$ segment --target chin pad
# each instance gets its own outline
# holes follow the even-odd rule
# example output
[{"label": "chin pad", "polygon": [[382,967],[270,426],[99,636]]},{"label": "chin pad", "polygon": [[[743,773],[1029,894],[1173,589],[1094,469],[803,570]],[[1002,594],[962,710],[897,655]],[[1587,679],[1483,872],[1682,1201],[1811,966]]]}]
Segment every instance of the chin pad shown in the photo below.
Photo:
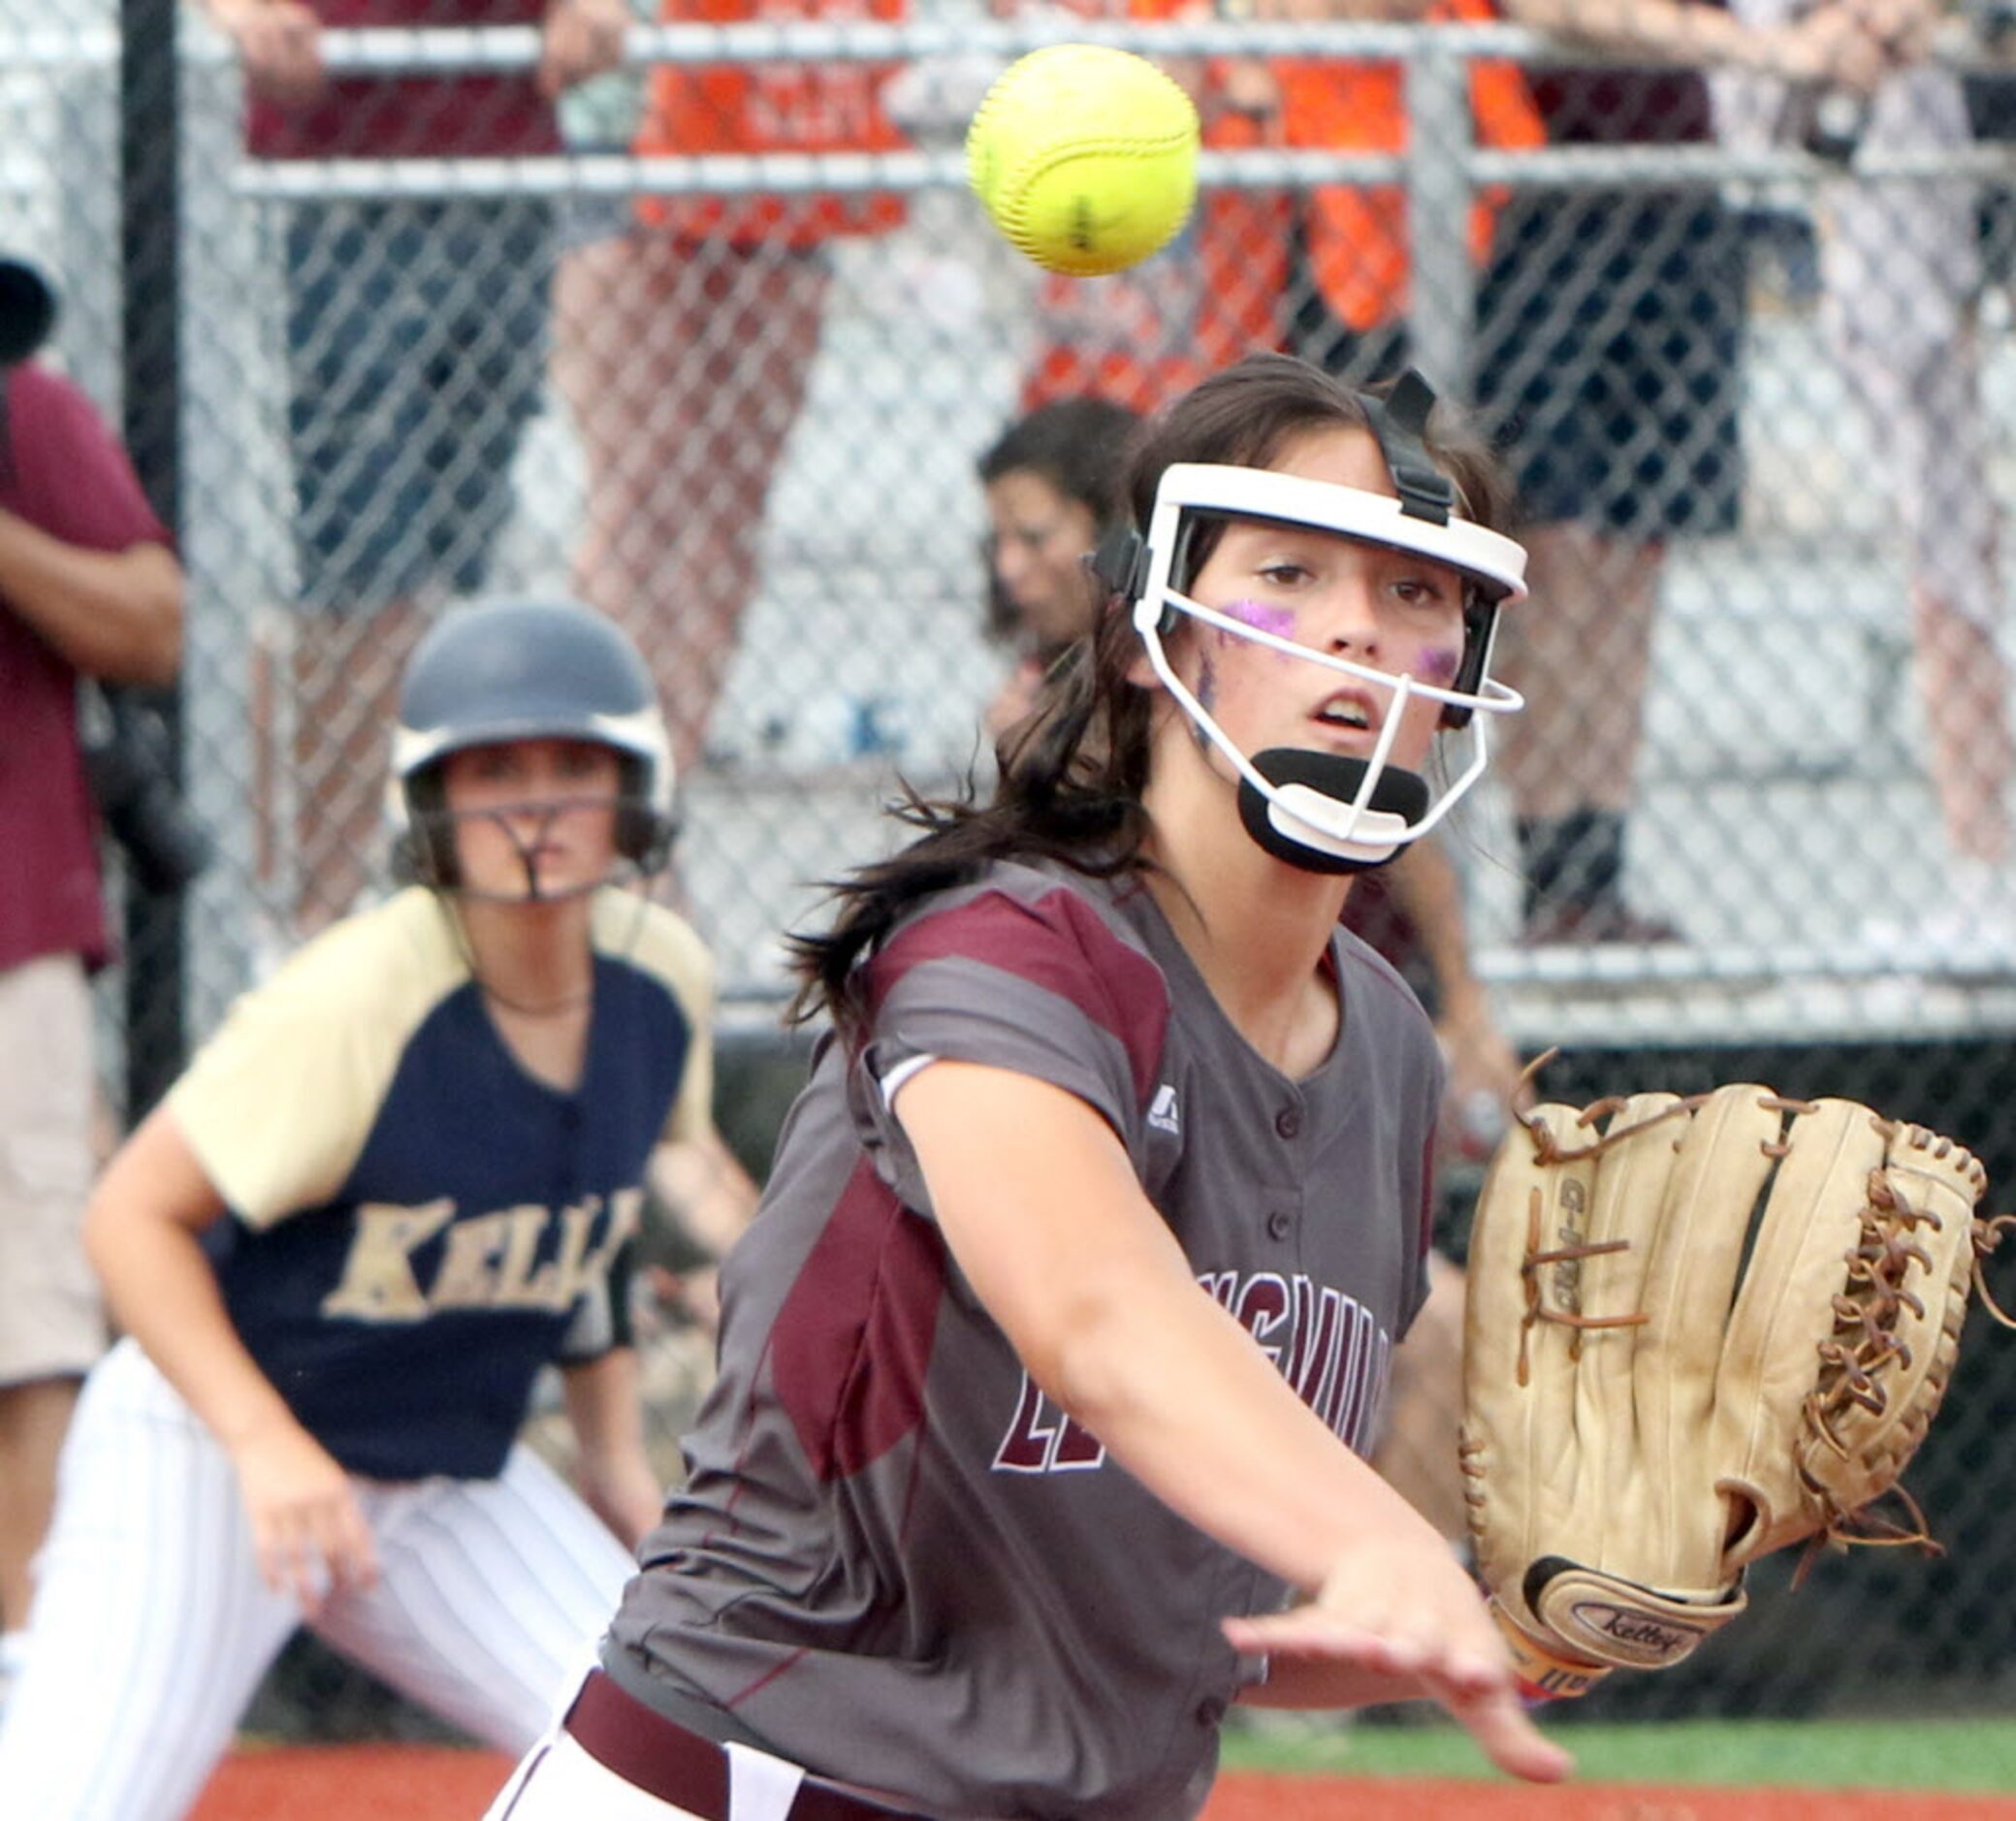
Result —
[{"label": "chin pad", "polygon": [[[1246,831],[1268,853],[1307,872],[1339,875],[1364,871],[1390,862],[1400,847],[1389,831],[1420,821],[1429,807],[1428,783],[1416,773],[1390,765],[1382,770],[1357,829],[1349,840],[1322,835],[1284,815],[1243,777],[1238,785],[1238,806]],[[1269,749],[1253,755],[1252,766],[1271,784],[1318,817],[1331,809],[1341,823],[1363,783],[1368,768],[1363,759],[1304,749]]]}]

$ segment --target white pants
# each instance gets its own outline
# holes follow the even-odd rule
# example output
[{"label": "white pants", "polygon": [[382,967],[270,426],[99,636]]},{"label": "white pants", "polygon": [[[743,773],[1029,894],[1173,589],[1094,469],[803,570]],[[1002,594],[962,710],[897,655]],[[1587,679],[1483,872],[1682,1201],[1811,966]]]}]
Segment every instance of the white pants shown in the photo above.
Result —
[{"label": "white pants", "polygon": [[[41,1561],[24,1670],[0,1719],[0,1809],[25,1821],[177,1821],[196,1799],[263,1675],[302,1618],[298,1606],[263,1583],[234,1471],[224,1451],[131,1340],[118,1344],[88,1379],[62,1458],[56,1514]],[[382,1571],[372,1589],[335,1597],[312,1622],[320,1637],[409,1698],[496,1748],[523,1754],[582,1678],[633,1562],[586,1505],[521,1446],[496,1481],[356,1482]]]},{"label": "white pants", "polygon": [[[488,1812],[485,1821],[719,1821],[716,1817],[700,1816],[648,1794],[599,1763],[572,1738],[557,1728],[528,1755]],[[802,1769],[743,1745],[724,1746],[730,1769],[730,1807],[725,1821],[786,1821],[804,1773]]]},{"label": "white pants", "polygon": [[[1840,367],[1871,421],[1909,543],[1912,584],[1983,631],[1994,632],[2001,617],[2001,592],[1997,566],[1998,514],[1989,473],[1993,443],[1983,394],[1974,309],[1986,281],[1976,237],[1977,185],[1966,182],[1886,184],[1841,178],[1825,187],[1820,200],[1822,272],[1827,287],[1823,317]],[[1871,144],[1900,152],[1960,149],[1972,142],[1960,79],[1950,71],[1921,66],[1890,77],[1876,93],[1869,136]]]},{"label": "white pants", "polygon": [[[1837,364],[1871,422],[1910,550],[1911,585],[1984,631],[1994,632],[2002,616],[1997,556],[1998,512],[1988,473],[1993,441],[1983,397],[1975,312],[1986,279],[1977,241],[1978,185],[1966,179],[1884,184],[1842,175],[1823,183],[1816,198],[1825,296],[1821,314]],[[1960,150],[1973,142],[1961,79],[1953,72],[1928,63],[1887,77],[1871,102],[1863,144],[1876,152],[1916,153]],[[1776,144],[1792,117],[1791,89],[1778,79],[1726,70],[1712,76],[1723,139],[1742,150]],[[1778,26],[1804,9],[1794,0],[1733,0],[1732,12],[1753,26]]]}]

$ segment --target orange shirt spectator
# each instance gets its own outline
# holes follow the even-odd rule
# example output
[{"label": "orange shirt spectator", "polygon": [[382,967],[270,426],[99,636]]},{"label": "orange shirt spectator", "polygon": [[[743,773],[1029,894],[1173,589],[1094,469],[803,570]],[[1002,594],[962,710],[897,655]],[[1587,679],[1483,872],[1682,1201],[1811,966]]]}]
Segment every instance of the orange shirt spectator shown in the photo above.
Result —
[{"label": "orange shirt spectator", "polygon": [[[896,66],[856,62],[778,62],[733,65],[659,65],[653,74],[646,112],[635,143],[639,154],[711,154],[872,152],[902,149],[907,143],[882,111],[880,91]],[[738,243],[807,245],[837,235],[885,230],[902,222],[905,208],[896,196],[873,195],[646,197],[638,206],[642,220],[692,239],[723,239]],[[664,0],[660,16],[664,22],[723,24],[846,18],[895,20],[905,16],[904,0]]]},{"label": "orange shirt spectator", "polygon": [[[1404,192],[1393,186],[1327,185],[1311,193],[1303,226],[1310,262],[1325,302],[1341,322],[1361,333],[1406,318],[1410,304]],[[1277,63],[1284,143],[1292,147],[1374,152],[1406,150],[1409,135],[1402,67],[1392,62],[1361,63],[1328,61]],[[1470,92],[1477,139],[1492,148],[1530,148],[1546,144],[1547,130],[1517,65],[1476,62],[1471,65]],[[1502,196],[1487,193],[1472,208],[1468,233],[1472,258],[1481,266],[1490,248],[1493,218]],[[1495,15],[1489,0],[1438,0],[1426,16],[1431,21],[1487,20]]]}]

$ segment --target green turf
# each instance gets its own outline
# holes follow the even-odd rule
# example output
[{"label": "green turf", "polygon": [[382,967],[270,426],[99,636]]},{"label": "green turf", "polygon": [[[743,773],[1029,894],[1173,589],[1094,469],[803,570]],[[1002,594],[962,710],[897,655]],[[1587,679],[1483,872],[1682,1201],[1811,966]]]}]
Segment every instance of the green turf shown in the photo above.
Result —
[{"label": "green turf", "polygon": [[[1862,1721],[1679,1722],[1621,1725],[1559,1725],[1549,1730],[1577,1755],[1579,1778],[1593,1782],[1775,1784],[2016,1793],[2016,1721],[1894,1718]],[[1226,1768],[1294,1772],[1359,1772],[1369,1775],[1496,1776],[1467,1736],[1453,1727],[1358,1725],[1330,1728],[1313,1720],[1284,1731],[1227,1731]]]}]

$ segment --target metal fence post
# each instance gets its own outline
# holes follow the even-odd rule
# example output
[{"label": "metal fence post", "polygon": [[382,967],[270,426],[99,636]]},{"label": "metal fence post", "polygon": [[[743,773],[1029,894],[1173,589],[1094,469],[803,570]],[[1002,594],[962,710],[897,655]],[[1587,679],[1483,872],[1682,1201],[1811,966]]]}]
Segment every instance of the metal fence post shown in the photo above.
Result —
[{"label": "metal fence post", "polygon": [[[277,887],[262,871],[261,830],[291,826],[292,802],[272,802],[286,767],[261,759],[292,738],[291,699],[278,673],[289,661],[286,616],[294,590],[289,534],[293,503],[280,294],[271,224],[279,208],[241,198],[243,86],[237,51],[199,15],[191,15],[183,34],[182,183],[184,330],[183,349],[185,508],[182,548],[193,598],[184,690],[190,801],[211,835],[219,861],[195,886],[188,1000],[196,1032],[212,1030],[234,998],[287,941],[284,907],[292,886],[291,855],[270,856],[265,869],[281,875]],[[273,667],[261,688],[261,662]]]},{"label": "metal fence post", "polygon": [[1466,164],[1474,145],[1467,54],[1446,36],[1429,36],[1405,63],[1409,132],[1406,166],[1407,223],[1412,272],[1410,326],[1413,361],[1438,389],[1465,399],[1469,396],[1475,281],[1468,253],[1468,228],[1472,198]]},{"label": "metal fence post", "polygon": [[[177,0],[121,0],[120,131],[122,289],[122,412],[127,445],[139,475],[162,521],[174,530],[180,522],[180,340],[178,170]],[[129,879],[126,899],[126,1112],[135,1120],[156,1101],[180,1070],[185,1050],[185,907],[181,898],[145,896]],[[181,743],[178,689],[160,691],[160,705],[174,744],[170,761],[179,770]]]}]

